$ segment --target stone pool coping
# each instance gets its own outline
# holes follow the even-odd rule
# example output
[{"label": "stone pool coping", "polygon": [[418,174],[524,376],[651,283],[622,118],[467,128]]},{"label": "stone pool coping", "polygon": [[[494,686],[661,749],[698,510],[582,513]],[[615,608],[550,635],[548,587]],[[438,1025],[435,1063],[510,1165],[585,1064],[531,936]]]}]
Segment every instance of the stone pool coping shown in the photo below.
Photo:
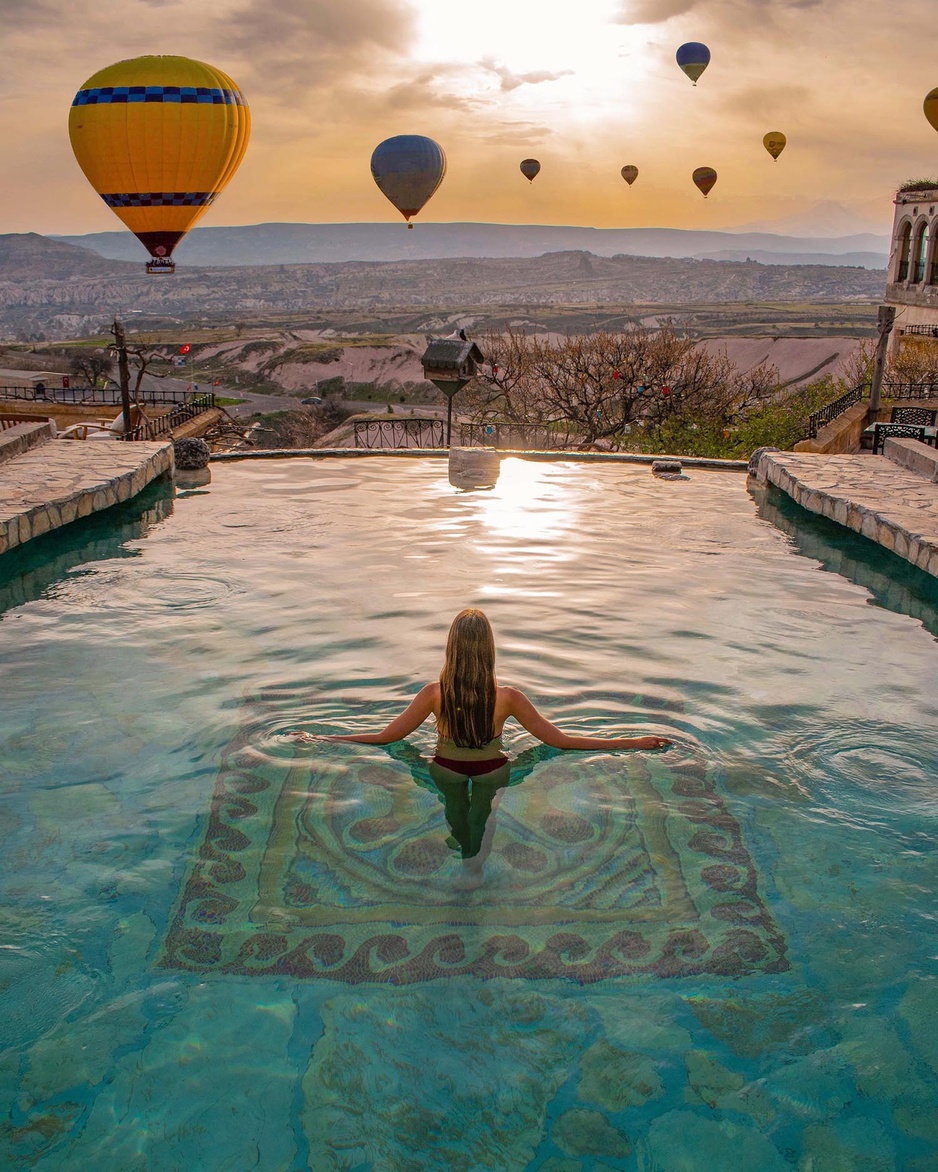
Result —
[{"label": "stone pool coping", "polygon": [[54,435],[53,421],[36,419],[28,420],[23,417],[20,421],[0,431],[0,465],[52,439]]},{"label": "stone pool coping", "polygon": [[776,486],[806,510],[826,517],[868,538],[933,576],[938,577],[938,486],[922,475],[883,456],[867,454],[823,454],[774,452],[762,452],[757,464],[756,480]]},{"label": "stone pool coping", "polygon": [[[463,450],[495,451],[498,456],[543,461],[572,461],[590,463],[627,463],[649,465],[660,460],[679,460],[683,466],[745,472],[748,468],[747,461],[661,454],[553,451],[480,448]],[[426,458],[447,459],[449,454],[449,449],[409,449],[308,448],[304,449],[268,449],[253,451],[216,453],[211,456],[212,462],[252,459],[265,459],[298,457],[325,458],[342,457],[365,458],[371,457]]]},{"label": "stone pool coping", "polygon": [[50,440],[0,465],[0,555],[52,530],[131,498],[153,480],[174,471],[172,441],[124,443],[114,441],[84,442]]}]

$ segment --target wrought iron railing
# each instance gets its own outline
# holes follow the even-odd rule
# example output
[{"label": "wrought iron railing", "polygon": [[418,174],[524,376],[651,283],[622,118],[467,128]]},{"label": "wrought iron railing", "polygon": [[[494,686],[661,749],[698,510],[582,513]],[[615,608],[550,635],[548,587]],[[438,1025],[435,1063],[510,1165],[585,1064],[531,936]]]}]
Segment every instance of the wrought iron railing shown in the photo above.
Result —
[{"label": "wrought iron railing", "polygon": [[914,335],[938,338],[938,326],[925,325],[920,324],[916,325],[902,326],[899,331],[902,335]]},{"label": "wrought iron railing", "polygon": [[[66,388],[45,386],[41,389],[31,385],[27,386],[0,386],[0,399],[59,403],[64,404],[121,405],[121,393],[118,387],[98,388],[79,386]],[[138,402],[152,405],[185,403],[194,397],[196,392],[163,388],[141,388],[135,397]]]},{"label": "wrought iron railing", "polygon": [[519,450],[545,450],[564,449],[571,437],[566,434],[543,426],[494,421],[486,423],[465,423],[460,425],[460,442],[462,446],[490,446],[498,449]]},{"label": "wrought iron railing", "polygon": [[445,448],[445,427],[443,419],[407,418],[359,421],[354,424],[355,448],[390,450],[408,448]]},{"label": "wrought iron railing", "polygon": [[48,398],[48,392],[41,390],[37,392],[36,386],[31,385],[29,386],[0,386],[0,398],[7,400],[32,401],[37,399],[42,400]]},{"label": "wrought iron railing", "polygon": [[919,400],[938,399],[938,384],[931,382],[884,382],[882,386],[882,393],[884,398],[893,399]]},{"label": "wrought iron railing", "polygon": [[205,393],[190,398],[187,402],[178,404],[164,415],[152,420],[148,420],[133,428],[125,435],[118,437],[127,441],[153,440],[167,434],[185,422],[215,407],[215,393]]},{"label": "wrought iron railing", "polygon": [[812,413],[808,418],[806,426],[806,437],[812,439],[816,438],[818,431],[858,402],[867,394],[866,384],[859,384],[835,400]]}]

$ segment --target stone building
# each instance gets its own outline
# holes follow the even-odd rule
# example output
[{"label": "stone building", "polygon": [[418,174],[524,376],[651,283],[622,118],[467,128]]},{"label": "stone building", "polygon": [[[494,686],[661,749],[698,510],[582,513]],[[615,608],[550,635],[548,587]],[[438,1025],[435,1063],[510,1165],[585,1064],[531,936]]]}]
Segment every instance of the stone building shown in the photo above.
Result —
[{"label": "stone building", "polygon": [[900,355],[912,357],[916,351],[938,363],[938,184],[921,184],[905,186],[896,193],[893,232],[884,304],[896,307],[897,312],[888,354],[894,362]]}]

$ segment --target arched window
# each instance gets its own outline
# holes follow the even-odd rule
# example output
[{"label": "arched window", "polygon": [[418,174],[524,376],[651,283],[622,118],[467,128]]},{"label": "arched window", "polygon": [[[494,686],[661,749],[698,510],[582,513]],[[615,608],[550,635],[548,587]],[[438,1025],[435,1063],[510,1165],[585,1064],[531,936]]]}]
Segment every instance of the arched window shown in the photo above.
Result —
[{"label": "arched window", "polygon": [[927,284],[932,285],[938,284],[938,238],[937,240],[934,220],[930,226],[929,234],[930,240],[930,260],[928,266]]},{"label": "arched window", "polygon": [[910,223],[905,223],[901,229],[897,244],[898,257],[895,278],[896,282],[901,282],[907,280],[909,273],[909,262],[911,247],[911,235],[912,229]]},{"label": "arched window", "polygon": [[927,223],[922,222],[916,231],[914,245],[912,251],[912,271],[910,277],[910,284],[919,284],[924,281],[926,256],[928,243]]}]

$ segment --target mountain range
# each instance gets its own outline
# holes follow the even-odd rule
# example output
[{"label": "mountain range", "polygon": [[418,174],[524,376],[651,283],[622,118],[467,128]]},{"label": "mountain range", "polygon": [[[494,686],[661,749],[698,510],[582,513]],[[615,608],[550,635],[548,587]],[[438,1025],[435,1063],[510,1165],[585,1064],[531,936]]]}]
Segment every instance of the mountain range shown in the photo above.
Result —
[{"label": "mountain range", "polygon": [[180,265],[175,275],[147,276],[142,263],[104,259],[86,249],[33,234],[0,235],[0,337],[71,337],[98,330],[114,315],[143,314],[176,320],[234,321],[268,315],[322,314],[351,311],[377,317],[398,311],[485,309],[512,306],[534,310],[565,306],[615,306],[798,302],[871,303],[883,297],[884,273],[863,268],[814,265],[781,265],[626,255],[601,256],[579,249],[518,258],[467,257],[368,262],[350,261],[231,266]]},{"label": "mountain range", "polygon": [[[234,267],[332,262],[434,260],[456,258],[533,258],[549,252],[584,251],[600,257],[629,256],[706,260],[751,261],[778,265],[805,264],[886,269],[891,238],[869,232],[827,237],[790,236],[767,232],[696,231],[666,228],[598,228],[540,225],[468,223],[418,223],[413,231],[407,231],[402,223],[358,223],[334,224],[270,223],[243,226],[195,228],[178,246],[175,259],[182,265]],[[111,260],[145,260],[140,243],[127,231],[53,237]]]}]

